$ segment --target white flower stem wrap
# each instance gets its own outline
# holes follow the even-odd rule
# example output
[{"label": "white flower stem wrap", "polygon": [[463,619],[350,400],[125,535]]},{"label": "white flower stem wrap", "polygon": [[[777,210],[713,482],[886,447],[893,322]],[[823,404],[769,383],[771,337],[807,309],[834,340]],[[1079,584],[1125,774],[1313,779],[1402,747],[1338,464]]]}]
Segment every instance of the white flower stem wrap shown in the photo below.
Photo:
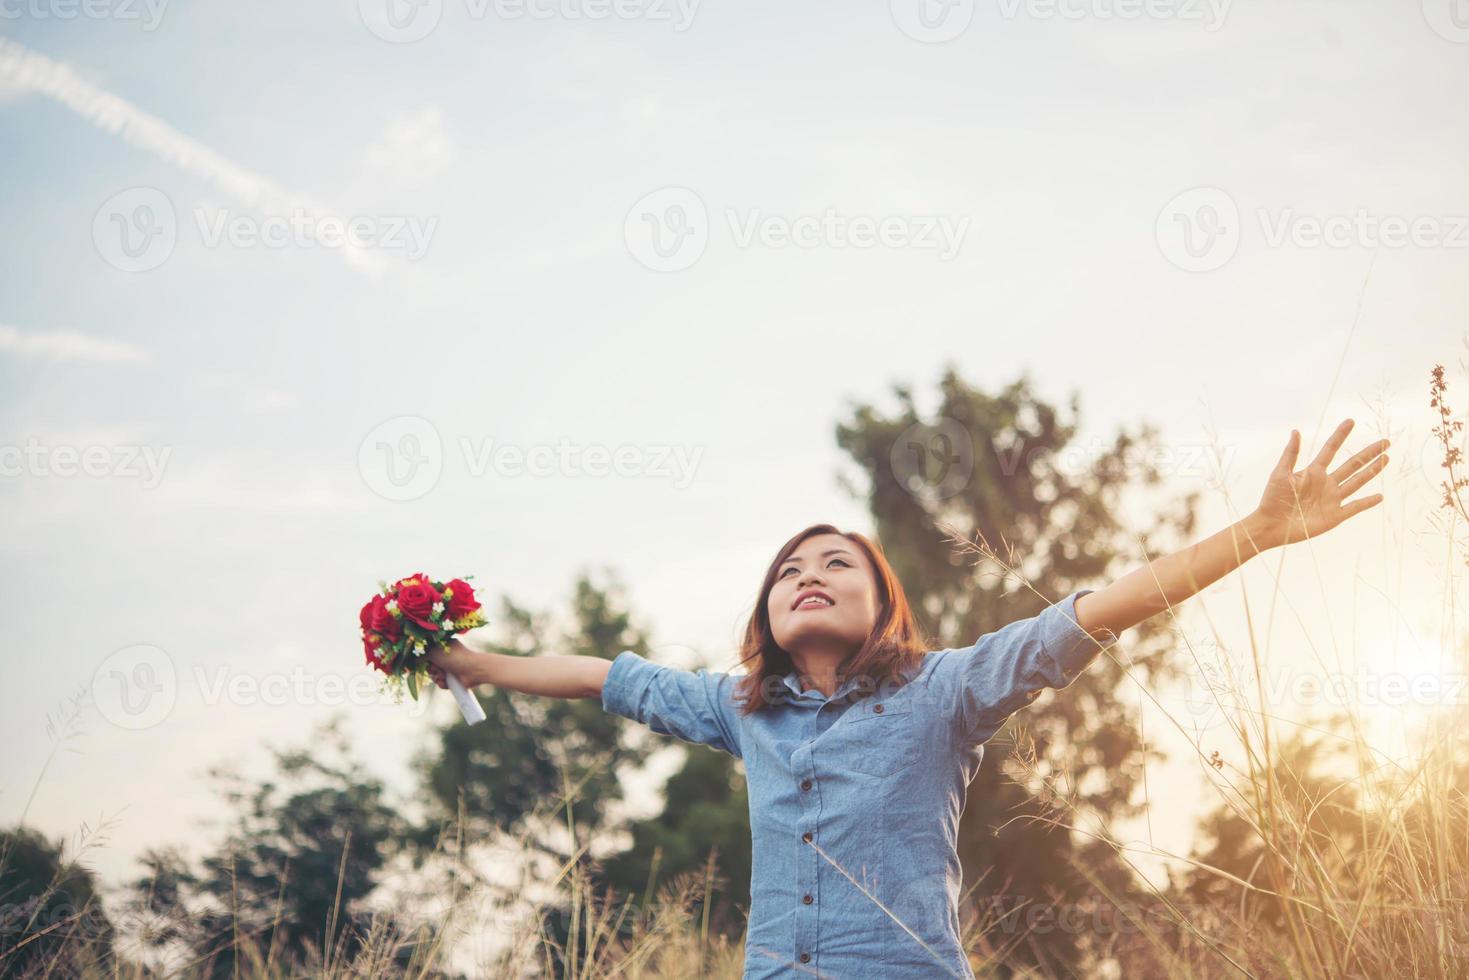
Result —
[{"label": "white flower stem wrap", "polygon": [[482,707],[478,701],[464,686],[454,672],[444,671],[447,686],[459,707],[464,718],[468,724],[476,724],[484,721],[486,717]]}]

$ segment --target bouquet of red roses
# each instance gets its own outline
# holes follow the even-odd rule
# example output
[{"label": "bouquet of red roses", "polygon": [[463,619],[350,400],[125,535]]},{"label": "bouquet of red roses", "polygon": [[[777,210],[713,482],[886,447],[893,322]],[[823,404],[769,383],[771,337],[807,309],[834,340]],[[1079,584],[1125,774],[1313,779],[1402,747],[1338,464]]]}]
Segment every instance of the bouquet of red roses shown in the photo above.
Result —
[{"label": "bouquet of red roses", "polygon": [[[416,701],[420,680],[428,677],[429,662],[425,654],[434,646],[445,647],[456,634],[487,624],[480,604],[467,580],[456,578],[442,583],[420,573],[390,584],[379,582],[379,591],[360,610],[360,624],[367,664],[387,675],[386,684],[400,691],[404,683]],[[482,707],[454,674],[446,672],[445,680],[467,722],[473,724],[486,719]]]}]

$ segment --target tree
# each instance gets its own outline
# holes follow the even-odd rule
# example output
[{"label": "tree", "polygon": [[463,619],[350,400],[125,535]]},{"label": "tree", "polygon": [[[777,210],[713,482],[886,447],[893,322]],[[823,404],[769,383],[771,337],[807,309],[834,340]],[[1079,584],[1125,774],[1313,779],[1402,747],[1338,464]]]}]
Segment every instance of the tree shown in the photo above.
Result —
[{"label": "tree", "polygon": [[[1147,425],[1089,453],[1076,445],[1080,402],[1072,396],[1068,418],[1034,394],[1027,374],[993,395],[971,388],[949,367],[942,374],[934,413],[922,413],[909,387],[895,386],[895,411],[858,403],[835,435],[863,479],[842,478],[849,491],[866,501],[879,539],[925,629],[940,647],[964,646],[1010,622],[1029,617],[1078,588],[1097,586],[1125,553],[1136,563],[1143,558],[1120,513],[1125,491],[1159,484],[1163,458],[1156,431]],[[970,788],[959,841],[966,879],[981,910],[1080,900],[1087,884],[1074,868],[1080,861],[1125,895],[1131,878],[1107,843],[1086,839],[1080,843],[1057,825],[1090,816],[1112,819],[1138,812],[1134,800],[1145,757],[1121,668],[1105,654],[1063,694],[1045,696],[1015,718],[989,744],[980,773]],[[1014,945],[1006,957],[1060,974],[1075,972],[1082,953],[1082,936],[1053,929]],[[1139,626],[1125,653],[1131,670],[1149,683],[1168,675],[1166,624],[1152,620]],[[1154,539],[1186,537],[1194,530],[1197,492],[1137,534],[1148,554],[1159,553]],[[1022,782],[1005,776],[1002,768],[1022,726],[1035,762]],[[990,555],[978,561],[954,547],[953,532],[984,545]],[[1060,795],[1063,807],[1041,800]]]},{"label": "tree", "polygon": [[271,963],[307,962],[315,958],[349,956],[360,948],[373,916],[360,905],[376,886],[381,869],[408,828],[395,809],[387,803],[383,785],[352,758],[338,718],[322,726],[304,748],[272,751],[276,776],[254,786],[226,768],[210,771],[236,813],[225,841],[194,868],[175,850],[149,851],[143,858],[145,873],[129,885],[129,911],[152,924],[143,939],[156,949],[182,945],[214,977],[231,977],[243,949],[259,947]]},{"label": "tree", "polygon": [[[646,747],[659,744],[625,719],[607,713],[595,699],[548,699],[492,687],[481,698],[488,720],[473,727],[454,722],[439,731],[439,744],[422,766],[434,804],[433,820],[416,837],[424,854],[456,826],[465,840],[514,839],[524,846],[527,858],[546,857],[557,870],[575,862],[593,888],[628,895],[647,889],[646,896],[681,872],[702,870],[711,848],[732,851],[736,895],[748,896],[749,840],[748,815],[740,780],[727,758],[704,746],[689,747],[701,763],[687,768],[668,787],[670,805],[660,817],[633,827],[633,847],[600,861],[583,847],[621,827],[613,806],[623,800],[618,768],[642,766]],[[553,615],[533,612],[503,598],[500,615],[492,619],[490,651],[518,657],[548,651],[612,659],[624,649],[651,656],[649,635],[635,624],[622,584],[611,572],[598,579],[583,571],[575,581],[569,610],[558,630]],[[533,911],[553,950],[569,948],[572,922],[587,930],[590,922],[561,897]],[[738,935],[744,923],[728,912],[717,923]],[[725,907],[723,888],[715,891],[717,907]]]},{"label": "tree", "polygon": [[[1274,748],[1271,771],[1257,773],[1254,787],[1241,778],[1243,797],[1233,805],[1227,801],[1203,818],[1200,825],[1201,844],[1195,848],[1194,858],[1208,868],[1194,867],[1184,877],[1185,896],[1195,906],[1237,907],[1246,921],[1284,928],[1284,908],[1273,891],[1274,884],[1265,835],[1272,830],[1254,821],[1270,822],[1271,810],[1279,817],[1271,838],[1290,842],[1291,852],[1322,855],[1336,863],[1333,872],[1346,875],[1364,864],[1360,857],[1366,831],[1378,829],[1378,818],[1364,812],[1354,783],[1351,755],[1345,742],[1325,736],[1313,738],[1308,729],[1291,730]],[[1268,805],[1264,798],[1266,782],[1272,784],[1277,797]],[[1218,874],[1214,868],[1255,887],[1249,890]]]},{"label": "tree", "polygon": [[710,890],[710,931],[729,937],[741,936],[745,918],[734,910],[750,908],[751,846],[747,790],[744,778],[730,755],[701,745],[689,745],[683,766],[668,780],[664,792],[666,803],[661,814],[632,827],[633,846],[604,862],[604,881],[617,892],[629,895],[669,882],[681,874],[703,871],[711,853],[717,856],[718,879]]},{"label": "tree", "polygon": [[[922,417],[908,388],[895,388],[899,408],[890,414],[859,404],[835,435],[866,481],[844,481],[869,507],[877,533],[925,627],[941,646],[966,645],[984,633],[1031,615],[1078,587],[1097,584],[1124,551],[1140,556],[1120,515],[1123,492],[1160,483],[1161,471],[1148,456],[1159,448],[1152,428],[1120,434],[1086,466],[1065,465],[1077,432],[1075,399],[1068,419],[1034,395],[1025,376],[993,396],[971,389],[951,369],[943,374],[935,415]],[[994,739],[970,797],[961,830],[961,855],[978,904],[1077,901],[1087,882],[1074,868],[1080,862],[1114,894],[1125,895],[1134,883],[1107,843],[1076,840],[1056,821],[1073,819],[1042,801],[1043,792],[1058,791],[1079,811],[1111,818],[1132,814],[1144,756],[1130,699],[1119,696],[1120,668],[1104,657],[1060,697],[1040,700]],[[486,702],[494,726],[457,726],[445,732],[442,758],[434,763],[435,792],[447,816],[463,791],[466,812],[507,833],[524,833],[539,802],[562,791],[560,766],[599,790],[576,809],[578,837],[606,824],[602,804],[617,794],[611,768],[635,757],[619,747],[620,719],[607,719],[598,705],[545,701],[496,690]],[[690,745],[681,769],[667,783],[664,811],[632,828],[633,846],[601,863],[605,882],[646,895],[681,873],[702,872],[711,851],[719,854],[722,899],[747,905],[750,861],[748,802],[736,760],[710,747]],[[647,654],[645,636],[633,629],[619,590],[600,591],[583,578],[577,585],[575,626],[556,647],[609,658],[624,648]],[[1073,971],[1083,951],[1076,935],[1023,936],[1008,956],[1058,972]],[[1139,627],[1126,655],[1146,682],[1163,676],[1167,626],[1153,622]],[[544,619],[506,604],[500,652],[523,653],[545,648]],[[1040,779],[1021,785],[1001,772],[1019,726],[1031,734]],[[1151,554],[1155,539],[1193,532],[1195,495],[1137,535]],[[955,554],[947,526],[996,544],[1011,570]],[[744,924],[728,914],[714,914],[710,926],[736,936]],[[608,752],[577,755],[590,744]]]},{"label": "tree", "polygon": [[13,978],[33,975],[82,976],[90,969],[106,969],[113,956],[114,928],[102,905],[92,871],[64,858],[62,844],[49,842],[38,830],[21,826],[0,832],[0,975]]}]

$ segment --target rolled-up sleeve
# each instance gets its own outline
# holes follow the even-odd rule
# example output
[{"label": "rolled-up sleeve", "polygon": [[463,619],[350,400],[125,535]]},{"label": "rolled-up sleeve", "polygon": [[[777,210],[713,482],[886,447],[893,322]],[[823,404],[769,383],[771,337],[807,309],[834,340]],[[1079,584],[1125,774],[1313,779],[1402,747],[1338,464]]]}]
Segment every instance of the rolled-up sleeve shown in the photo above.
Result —
[{"label": "rolled-up sleeve", "polygon": [[693,671],[654,663],[632,651],[624,650],[613,661],[602,688],[602,707],[607,711],[646,725],[655,733],[674,736],[687,742],[709,745],[742,759],[739,712],[733,699],[736,678],[731,674],[700,669]]},{"label": "rolled-up sleeve", "polygon": [[1110,629],[1093,638],[1076,623],[1075,602],[1095,589],[1080,589],[1030,618],[1014,622],[980,637],[974,644],[951,652],[943,674],[951,704],[963,738],[972,743],[986,741],[1001,728],[1010,715],[1029,704],[1044,688],[1067,688],[1105,646],[1117,641]]}]

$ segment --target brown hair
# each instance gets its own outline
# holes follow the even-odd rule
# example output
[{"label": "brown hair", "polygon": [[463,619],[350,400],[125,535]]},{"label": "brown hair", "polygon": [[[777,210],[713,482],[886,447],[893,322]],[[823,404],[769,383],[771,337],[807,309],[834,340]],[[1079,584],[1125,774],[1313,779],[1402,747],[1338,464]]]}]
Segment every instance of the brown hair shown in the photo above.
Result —
[{"label": "brown hair", "polygon": [[[841,677],[893,677],[918,666],[929,646],[911,610],[901,584],[886,559],[879,544],[858,532],[846,532],[826,523],[809,526],[788,540],[779,550],[766,571],[740,650],[740,663],[751,665],[739,682],[735,701],[743,700],[739,710],[747,716],[771,703],[767,693],[783,689],[779,679],[796,668],[790,654],[775,643],[768,610],[769,597],[781,566],[805,539],[822,533],[842,536],[862,550],[872,569],[880,608],[873,628],[860,650],[842,664]],[[859,697],[872,692],[860,682],[852,694]]]}]

